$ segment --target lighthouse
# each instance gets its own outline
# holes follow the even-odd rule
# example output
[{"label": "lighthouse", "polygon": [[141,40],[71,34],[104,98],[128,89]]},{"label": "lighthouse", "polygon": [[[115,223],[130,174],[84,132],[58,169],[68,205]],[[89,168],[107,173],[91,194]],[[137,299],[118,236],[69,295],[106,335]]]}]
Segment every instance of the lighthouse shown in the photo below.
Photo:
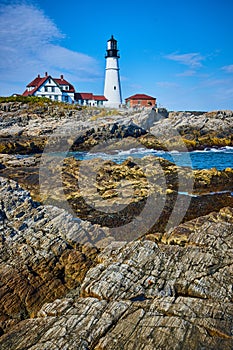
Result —
[{"label": "lighthouse", "polygon": [[121,89],[119,71],[119,65],[118,61],[120,57],[118,53],[117,44],[117,40],[114,39],[113,34],[110,39],[107,42],[107,48],[105,57],[106,59],[105,81],[104,88],[104,95],[107,99],[109,101],[106,101],[104,105],[107,107],[112,108],[119,108],[122,103]]}]

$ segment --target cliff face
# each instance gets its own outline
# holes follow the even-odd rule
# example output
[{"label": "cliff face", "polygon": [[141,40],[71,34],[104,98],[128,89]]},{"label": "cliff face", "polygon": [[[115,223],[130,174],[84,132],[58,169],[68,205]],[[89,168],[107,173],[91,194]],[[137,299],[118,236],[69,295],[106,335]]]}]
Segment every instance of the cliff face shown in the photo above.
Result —
[{"label": "cliff face", "polygon": [[[159,235],[151,234],[141,240],[126,243],[114,240],[107,228],[102,228],[74,218],[63,210],[52,206],[42,206],[32,200],[29,194],[13,181],[1,178],[1,197],[0,220],[1,235],[0,246],[1,305],[0,312],[1,329],[0,346],[2,350],[45,349],[152,349],[233,349],[232,323],[233,319],[232,261],[233,243],[232,237],[233,227],[233,210],[228,208],[188,222]],[[95,241],[108,243],[100,250],[95,245]]]},{"label": "cliff face", "polygon": [[158,149],[183,149],[184,145],[188,150],[201,149],[209,147],[233,146],[232,134],[233,122],[233,111],[217,111],[200,114],[183,112],[169,113],[168,119],[157,113],[153,113],[147,110],[140,113],[134,113],[125,111],[117,115],[112,112],[104,112],[103,110],[87,109],[79,109],[71,106],[57,105],[42,103],[33,104],[18,102],[9,102],[0,104],[0,152],[13,154],[16,153],[25,154],[42,152],[50,135],[60,128],[71,129],[75,131],[76,135],[76,140],[70,144],[71,150],[89,150],[96,145],[111,139],[121,139],[132,137],[146,147]]}]

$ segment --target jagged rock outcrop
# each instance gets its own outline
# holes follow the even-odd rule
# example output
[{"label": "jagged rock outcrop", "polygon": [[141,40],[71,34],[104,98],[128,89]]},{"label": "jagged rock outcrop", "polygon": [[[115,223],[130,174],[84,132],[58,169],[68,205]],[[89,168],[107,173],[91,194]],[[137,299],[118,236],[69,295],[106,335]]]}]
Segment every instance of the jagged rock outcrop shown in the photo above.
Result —
[{"label": "jagged rock outcrop", "polygon": [[63,210],[50,206],[42,206],[32,200],[28,192],[24,190],[15,182],[0,177],[1,196],[0,208],[0,293],[1,297],[0,312],[0,326],[2,330],[18,320],[31,316],[46,302],[65,295],[72,289],[79,286],[84,277],[87,270],[96,263],[95,259],[98,252],[97,245],[104,241],[108,242],[109,233],[107,228],[103,229],[96,225],[92,225],[79,219],[75,219]]},{"label": "jagged rock outcrop", "polygon": [[[109,112],[99,109],[88,109],[72,106],[60,105],[42,102],[35,104],[15,102],[0,103],[0,152],[11,154],[18,153],[22,154],[37,153],[43,152],[49,137],[51,135],[61,128],[73,130],[76,134],[76,140],[71,141],[70,148],[73,150],[90,150],[94,146],[111,139],[116,140],[132,137],[136,139],[142,144],[149,148],[162,149],[162,150],[181,149],[185,148],[189,150],[200,149],[210,147],[233,146],[232,132],[233,122],[232,111],[218,111],[205,113],[177,112],[170,113],[166,118],[148,109],[140,112],[126,111],[120,111],[117,115],[115,111]],[[58,134],[57,137],[62,136]]]},{"label": "jagged rock outcrop", "polygon": [[112,115],[108,116],[108,112],[103,113],[104,109],[89,109],[61,104],[55,104],[42,102],[33,104],[16,102],[10,102],[8,103],[0,103],[0,152],[11,154],[23,154],[40,153],[44,150],[46,143],[51,135],[57,130],[59,131],[56,137],[63,137],[67,130],[75,130],[76,139],[72,141],[70,147],[74,150],[84,150],[89,149],[101,142],[111,139],[120,139],[130,137],[138,138],[142,135],[147,134],[145,130],[131,121],[131,117],[127,116],[127,112],[121,112],[121,115]]},{"label": "jagged rock outcrop", "polygon": [[[1,307],[2,335],[0,339],[0,346],[2,350],[82,349],[138,349],[209,349],[230,350],[233,346],[232,324],[233,320],[233,291],[232,287],[233,257],[233,210],[228,208],[183,224],[165,233],[150,234],[142,240],[128,243],[112,241],[101,251],[92,246],[83,251],[85,245],[77,244],[77,227],[69,215],[59,209],[38,206],[16,183],[1,179],[1,277],[4,281],[1,285]],[[89,233],[92,227],[79,222],[78,230],[82,232],[83,224]],[[38,224],[43,235],[35,229]],[[80,254],[85,254],[85,258],[80,259]],[[43,283],[38,283],[43,276]],[[65,290],[61,291],[61,284]]]},{"label": "jagged rock outcrop", "polygon": [[233,122],[233,111],[213,111],[211,112],[202,113],[182,112],[175,112],[169,113],[169,117],[158,122],[150,128],[150,134],[144,136],[140,138],[140,142],[141,142],[148,147],[158,149],[184,149],[183,142],[188,150],[192,150],[203,149],[209,147],[219,147],[232,146],[233,144],[232,132]]}]

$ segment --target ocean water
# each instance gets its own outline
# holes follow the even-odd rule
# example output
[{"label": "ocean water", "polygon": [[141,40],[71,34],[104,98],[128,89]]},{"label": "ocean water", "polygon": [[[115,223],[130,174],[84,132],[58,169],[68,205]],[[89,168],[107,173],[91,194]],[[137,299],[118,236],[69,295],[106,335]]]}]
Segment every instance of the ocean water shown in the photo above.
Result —
[{"label": "ocean water", "polygon": [[91,153],[93,152],[71,152],[67,155],[73,156],[77,159],[82,160],[88,160],[96,158],[101,158],[107,160],[111,160],[117,163],[121,163],[129,157],[140,158],[151,155],[164,158],[174,163],[179,166],[186,166],[191,167],[194,169],[206,169],[215,168],[219,170],[222,170],[228,167],[233,168],[233,147],[223,147],[225,148],[214,149],[216,148],[207,149],[200,151],[185,152],[173,151],[172,152],[158,151],[152,149],[140,148],[133,148],[126,151],[118,150],[107,152]]}]

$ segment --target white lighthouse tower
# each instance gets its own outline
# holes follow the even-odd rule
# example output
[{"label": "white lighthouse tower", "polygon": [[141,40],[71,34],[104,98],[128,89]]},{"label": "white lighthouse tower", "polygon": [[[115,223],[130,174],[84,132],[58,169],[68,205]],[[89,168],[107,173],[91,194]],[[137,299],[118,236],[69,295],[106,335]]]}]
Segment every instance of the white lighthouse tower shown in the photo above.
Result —
[{"label": "white lighthouse tower", "polygon": [[122,103],[121,89],[119,71],[119,67],[118,60],[120,56],[119,57],[117,46],[117,39],[116,41],[112,35],[111,37],[107,43],[107,52],[105,57],[106,59],[105,81],[104,88],[104,96],[109,100],[104,103],[105,107],[114,108],[119,108]]}]

